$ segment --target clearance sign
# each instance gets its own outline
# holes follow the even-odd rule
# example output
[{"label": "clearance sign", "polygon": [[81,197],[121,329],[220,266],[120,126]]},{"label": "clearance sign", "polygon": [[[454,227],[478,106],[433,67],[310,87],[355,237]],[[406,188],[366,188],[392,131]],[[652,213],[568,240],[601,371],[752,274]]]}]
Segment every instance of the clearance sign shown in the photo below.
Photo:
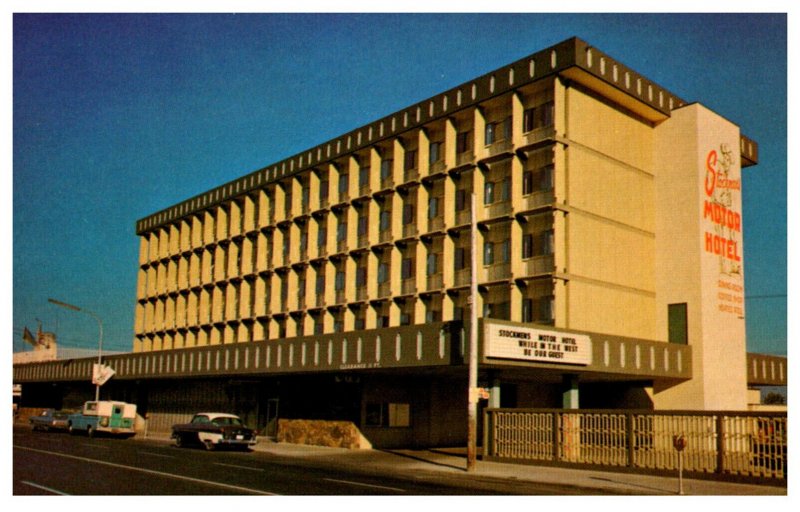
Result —
[{"label": "clearance sign", "polygon": [[583,335],[522,327],[490,323],[486,322],[484,326],[484,349],[486,357],[566,364],[589,365],[592,361],[591,338],[587,335]]},{"label": "clearance sign", "polygon": [[740,168],[729,145],[724,142],[717,147],[709,149],[706,155],[703,185],[704,192],[702,210],[703,236],[703,249],[706,254],[714,256],[718,260],[719,272],[717,283],[717,302],[719,312],[743,315],[742,255],[741,186]]}]

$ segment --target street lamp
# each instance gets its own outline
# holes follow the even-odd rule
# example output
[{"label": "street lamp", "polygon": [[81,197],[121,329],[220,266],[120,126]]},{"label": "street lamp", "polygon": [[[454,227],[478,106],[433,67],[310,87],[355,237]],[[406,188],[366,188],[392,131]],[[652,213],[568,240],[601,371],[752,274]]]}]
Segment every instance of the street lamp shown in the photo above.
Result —
[{"label": "street lamp", "polygon": [[[78,312],[82,312],[91,316],[97,321],[99,329],[98,356],[97,365],[98,363],[98,368],[101,368],[102,362],[103,331],[102,320],[94,312],[77,306],[53,299],[49,297],[48,302],[58,306]],[[96,383],[95,401],[99,401],[100,389],[100,384]]]}]

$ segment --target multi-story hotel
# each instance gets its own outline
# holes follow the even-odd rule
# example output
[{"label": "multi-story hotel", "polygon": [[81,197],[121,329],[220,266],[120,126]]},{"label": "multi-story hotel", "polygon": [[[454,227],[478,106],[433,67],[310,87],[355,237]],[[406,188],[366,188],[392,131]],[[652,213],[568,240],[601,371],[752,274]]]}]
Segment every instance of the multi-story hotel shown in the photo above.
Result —
[{"label": "multi-story hotel", "polygon": [[133,354],[108,363],[117,370],[116,386],[131,379],[151,379],[147,402],[152,418],[190,412],[193,407],[227,404],[262,426],[273,419],[278,402],[282,417],[352,420],[375,445],[430,444],[462,441],[466,434],[465,330],[469,329],[471,248],[470,197],[476,195],[478,294],[474,299],[480,323],[480,384],[490,391],[488,405],[518,407],[621,407],[685,409],[745,409],[749,367],[745,347],[741,186],[741,169],[757,163],[757,147],[735,124],[697,103],[689,103],[575,37],[136,222],[140,251]]}]

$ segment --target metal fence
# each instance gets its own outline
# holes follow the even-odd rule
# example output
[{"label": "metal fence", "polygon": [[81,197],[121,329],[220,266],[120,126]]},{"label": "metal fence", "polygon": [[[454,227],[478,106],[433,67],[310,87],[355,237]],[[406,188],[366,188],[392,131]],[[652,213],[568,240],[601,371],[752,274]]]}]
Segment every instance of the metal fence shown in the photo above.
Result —
[{"label": "metal fence", "polygon": [[687,442],[683,455],[683,468],[687,471],[783,479],[787,477],[787,416],[786,412],[646,411],[536,409],[486,409],[484,430],[484,455],[487,460],[513,460],[540,461],[664,470],[678,469],[678,453],[672,444],[675,436],[683,436]]}]

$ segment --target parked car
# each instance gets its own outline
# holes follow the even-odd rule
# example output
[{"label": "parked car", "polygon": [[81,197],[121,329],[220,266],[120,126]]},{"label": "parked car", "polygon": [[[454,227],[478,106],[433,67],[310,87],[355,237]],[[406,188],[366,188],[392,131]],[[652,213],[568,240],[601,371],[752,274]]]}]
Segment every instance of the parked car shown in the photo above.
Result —
[{"label": "parked car", "polygon": [[137,406],[129,403],[113,401],[87,401],[79,412],[69,415],[68,420],[68,429],[71,435],[84,432],[91,438],[97,431],[109,434],[129,437],[135,435],[135,422]]},{"label": "parked car", "polygon": [[176,446],[181,447],[191,445],[203,446],[208,450],[213,450],[219,447],[232,447],[246,449],[256,444],[257,440],[254,430],[246,427],[238,416],[232,414],[215,412],[196,413],[189,423],[173,425],[171,438],[175,440]]},{"label": "parked car", "polygon": [[51,409],[45,409],[40,415],[30,417],[30,422],[34,431],[67,430],[68,428],[68,421],[69,413],[62,411],[58,411]]}]

